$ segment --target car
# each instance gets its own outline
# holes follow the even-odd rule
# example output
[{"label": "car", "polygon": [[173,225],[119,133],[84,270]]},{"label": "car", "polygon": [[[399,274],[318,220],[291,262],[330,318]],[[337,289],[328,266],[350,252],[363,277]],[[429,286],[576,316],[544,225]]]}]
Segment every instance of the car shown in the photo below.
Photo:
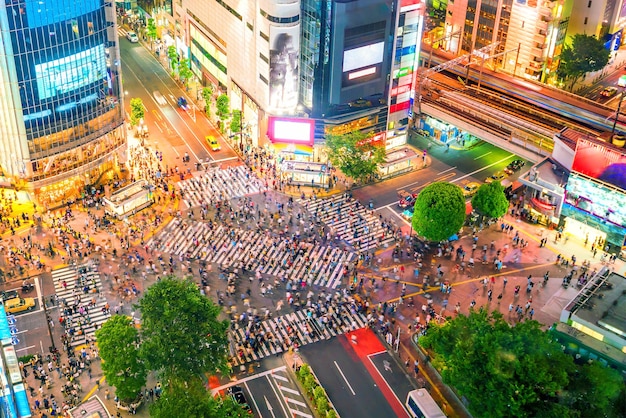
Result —
[{"label": "car", "polygon": [[603,97],[611,97],[616,94],[618,90],[616,87],[610,86],[602,90],[600,94]]},{"label": "car", "polygon": [[153,94],[153,96],[156,102],[161,106],[163,106],[167,104],[167,100],[165,98],[160,92],[161,91],[154,91]]},{"label": "car", "polygon": [[205,138],[210,147],[212,151],[220,151],[221,149],[221,147],[217,140],[214,136],[208,135],[210,136],[206,136]]},{"label": "car", "polygon": [[504,170],[507,174],[511,174],[518,171],[525,165],[525,161],[518,159],[516,159],[511,162]]},{"label": "car", "polygon": [[180,108],[186,111],[187,109],[188,111],[189,107],[187,100],[183,97],[180,97],[177,99],[177,103]]},{"label": "car", "polygon": [[138,43],[139,41],[139,39],[136,33],[132,31],[128,31],[130,32],[127,32],[126,37],[131,43]]},{"label": "car", "polygon": [[413,217],[414,211],[413,207],[408,209],[404,210],[401,215],[404,218],[410,221]]},{"label": "car", "polygon": [[246,397],[244,392],[242,388],[238,386],[233,386],[228,388],[228,392],[239,405],[250,414],[252,414],[252,411],[249,405]]},{"label": "car", "polygon": [[10,290],[6,291],[1,291],[0,294],[0,298],[4,301],[12,299],[19,298],[19,293],[16,291],[18,290]]},{"label": "car", "polygon": [[470,197],[474,195],[477,191],[481,184],[476,182],[470,182],[462,188],[463,194],[465,198]]},{"label": "car", "polygon": [[485,181],[487,183],[491,183],[496,181],[499,182],[505,178],[507,177],[507,173],[504,171],[498,171],[491,176],[487,177]]},{"label": "car", "polygon": [[12,314],[14,313],[18,313],[22,312],[29,311],[35,308],[35,303],[34,298],[21,298],[17,297],[12,299],[6,300],[4,302],[5,311]]},{"label": "car", "polygon": [[407,196],[406,196],[399,201],[399,206],[402,208],[406,208],[412,206],[415,202],[415,200],[418,194],[414,193]]}]

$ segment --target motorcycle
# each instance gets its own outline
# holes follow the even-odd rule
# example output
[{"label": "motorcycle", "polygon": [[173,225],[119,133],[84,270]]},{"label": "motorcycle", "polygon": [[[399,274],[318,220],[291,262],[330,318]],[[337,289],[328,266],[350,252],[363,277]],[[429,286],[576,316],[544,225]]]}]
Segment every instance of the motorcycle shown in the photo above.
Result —
[{"label": "motorcycle", "polygon": [[27,283],[22,285],[21,289],[23,293],[28,293],[34,289],[34,285],[30,283]]}]

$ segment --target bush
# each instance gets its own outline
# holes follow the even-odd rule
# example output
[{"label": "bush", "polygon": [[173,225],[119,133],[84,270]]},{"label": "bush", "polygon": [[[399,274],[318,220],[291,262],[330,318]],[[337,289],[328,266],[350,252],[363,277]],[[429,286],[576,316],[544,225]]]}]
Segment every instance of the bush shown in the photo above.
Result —
[{"label": "bush", "polygon": [[303,383],[306,377],[307,376],[311,374],[310,369],[310,368],[307,364],[303,364],[299,369],[296,374],[300,379]]},{"label": "bush", "polygon": [[320,386],[318,386],[314,389],[313,394],[313,396],[316,400],[320,398],[326,398],[326,394],[324,388]]},{"label": "bush", "polygon": [[327,413],[326,418],[337,418],[337,413],[332,409],[330,409]]},{"label": "bush", "polygon": [[327,413],[329,405],[328,400],[324,397],[322,398],[318,398],[316,401],[316,405],[318,412],[321,416],[323,416]]},{"label": "bush", "polygon": [[312,394],[317,384],[313,375],[309,374],[310,375],[307,375],[303,383],[306,390],[309,394]]},{"label": "bush", "polygon": [[34,357],[35,356],[31,354],[29,355],[22,356],[18,358],[18,361],[24,364],[29,363]]}]

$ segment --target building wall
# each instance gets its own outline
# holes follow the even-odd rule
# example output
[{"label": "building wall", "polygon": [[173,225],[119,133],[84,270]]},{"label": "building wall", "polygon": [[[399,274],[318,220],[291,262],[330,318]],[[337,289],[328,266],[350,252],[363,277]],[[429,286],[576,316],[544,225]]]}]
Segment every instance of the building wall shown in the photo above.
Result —
[{"label": "building wall", "polygon": [[88,172],[98,168],[98,161],[112,160],[112,155],[124,147],[123,112],[120,91],[119,55],[115,22],[115,9],[110,3],[107,8],[100,0],[88,0],[77,3],[58,1],[41,3],[33,0],[0,6],[1,63],[0,80],[2,92],[0,102],[0,162],[4,173],[26,182],[34,189],[72,177],[86,175],[80,182],[84,184],[89,182]]}]

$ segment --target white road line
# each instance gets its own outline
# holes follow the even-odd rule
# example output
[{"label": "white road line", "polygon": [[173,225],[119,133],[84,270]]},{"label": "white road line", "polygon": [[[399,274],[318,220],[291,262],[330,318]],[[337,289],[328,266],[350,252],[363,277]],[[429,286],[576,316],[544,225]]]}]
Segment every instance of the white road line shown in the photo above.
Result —
[{"label": "white road line", "polygon": [[386,351],[382,351],[377,353],[371,354],[367,356],[372,365],[376,371],[383,380],[385,383],[387,387],[394,396],[400,405],[404,407],[405,411],[406,411],[406,406],[405,408],[404,403],[400,401],[400,400],[387,381],[379,370],[375,363],[373,362],[371,357],[384,353],[386,353]]},{"label": "white road line", "polygon": [[338,365],[336,361],[334,361],[334,363],[337,369],[343,378],[347,385],[350,390],[354,396],[356,395],[354,391],[348,381],[344,374]]},{"label": "white road line", "polygon": [[285,400],[288,402],[293,403],[299,406],[304,407],[306,406],[306,404],[300,401],[287,397],[285,397]]},{"label": "white road line", "polygon": [[475,174],[485,170],[493,166],[501,163],[515,156],[515,154],[510,154],[506,157],[502,158],[502,159],[495,162],[484,167],[467,174],[456,179],[449,181],[453,183],[454,183],[474,175]]},{"label": "white road line", "polygon": [[453,166],[455,167],[452,167],[448,169],[438,173],[437,175],[440,175],[452,170],[456,169],[457,167],[458,166]]},{"label": "white road line", "polygon": [[293,410],[291,411],[294,415],[298,415],[307,418],[313,418],[313,416],[311,415],[298,410]]},{"label": "white road line", "polygon": [[269,370],[241,379],[226,384],[211,390],[212,394],[215,394],[230,387],[235,386],[242,383],[262,377],[280,370],[285,370],[287,366],[280,366],[280,367]]},{"label": "white road line", "polygon": [[477,160],[491,154],[493,152],[491,151],[489,152],[488,152],[482,155],[475,158],[473,159],[476,160]]},{"label": "white road line", "polygon": [[[280,387],[281,391],[290,392],[288,393],[296,394],[300,394],[300,392],[291,388],[287,387],[281,385]],[[274,374],[273,377],[276,377]]]},{"label": "white road line", "polygon": [[398,188],[396,188],[396,190],[400,190],[412,185],[415,184],[419,183],[421,181],[416,181],[411,183],[410,183],[402,186]]},{"label": "white road line", "polygon": [[286,377],[278,374],[273,375],[274,378],[280,380],[287,382],[289,381]]},{"label": "white road line", "polygon": [[257,411],[259,416],[262,417],[262,416],[259,411],[261,411],[260,410],[257,403],[248,386],[244,381],[244,385],[249,393],[250,393],[250,397],[252,400],[252,402],[254,405],[255,410]]},{"label": "white road line", "polygon": [[238,160],[240,158],[236,156],[234,157],[229,157],[220,159],[216,159],[212,161],[214,162],[221,162],[234,160]]},{"label": "white road line", "polygon": [[37,347],[34,345],[29,346],[24,348],[17,349],[15,350],[16,352],[20,351],[24,351],[29,349],[32,348]]},{"label": "white road line", "polygon": [[[289,416],[285,407],[291,412],[293,411],[291,409],[284,399],[283,395],[277,392],[274,382],[269,376],[265,376],[274,393],[276,397],[279,401],[280,406],[283,412],[285,417]],[[271,376],[275,378],[275,376],[272,372]],[[281,399],[283,399],[283,402],[281,402]]]}]

